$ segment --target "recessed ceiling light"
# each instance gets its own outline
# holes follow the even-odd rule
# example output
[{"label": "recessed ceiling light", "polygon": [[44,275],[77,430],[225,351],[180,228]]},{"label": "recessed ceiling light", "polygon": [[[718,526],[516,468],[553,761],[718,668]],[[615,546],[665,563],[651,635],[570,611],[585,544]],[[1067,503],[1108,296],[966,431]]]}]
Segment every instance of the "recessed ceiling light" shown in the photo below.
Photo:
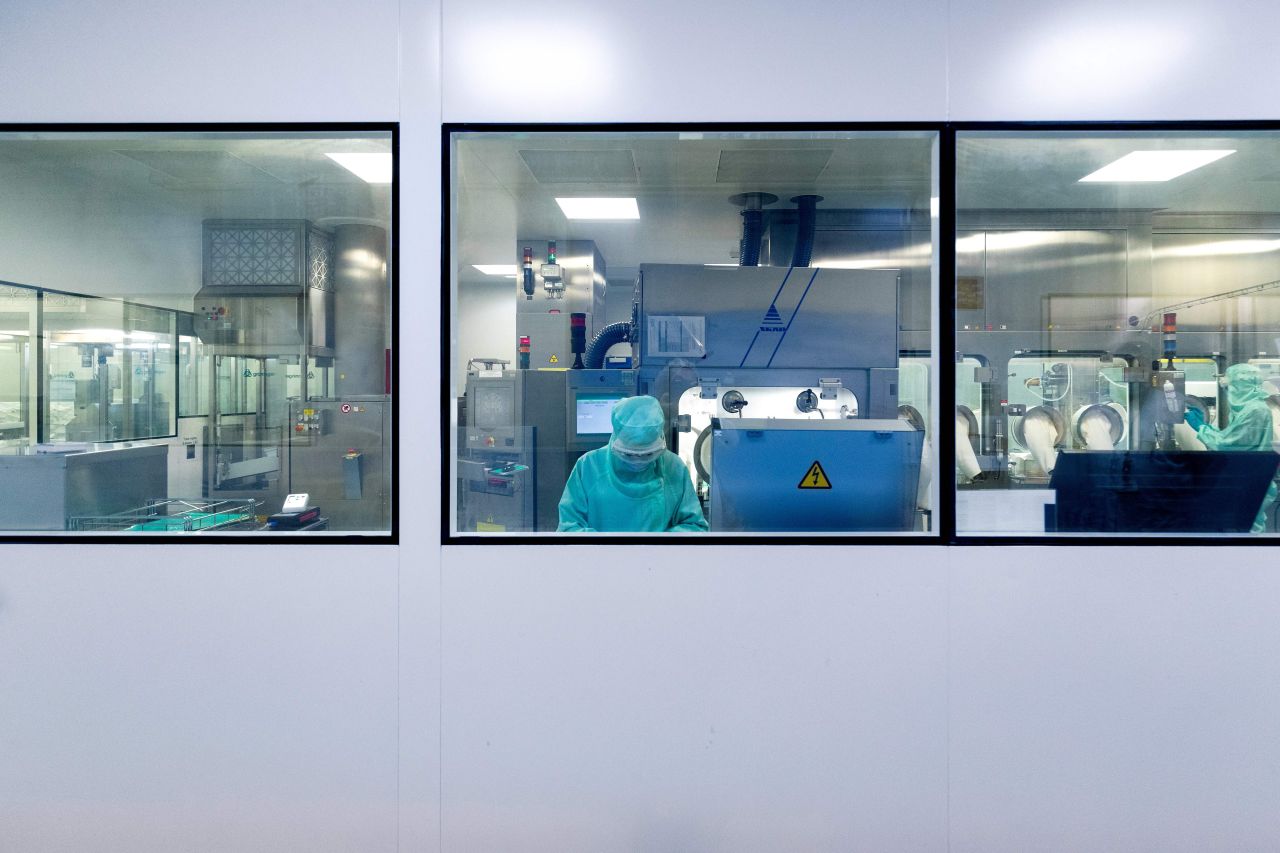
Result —
[{"label": "recessed ceiling light", "polygon": [[860,270],[872,269],[895,268],[902,266],[904,262],[883,258],[866,258],[862,259],[839,259],[825,260],[813,266],[829,269]]},{"label": "recessed ceiling light", "polygon": [[517,268],[515,264],[473,264],[473,268],[484,274],[494,276],[517,276]]},{"label": "recessed ceiling light", "polygon": [[392,158],[390,153],[327,153],[326,156],[338,163],[365,181],[372,184],[390,184],[392,180]]},{"label": "recessed ceiling light", "polygon": [[1171,247],[1157,251],[1157,255],[1164,257],[1199,257],[1223,255],[1258,254],[1280,251],[1280,239],[1235,239]]},{"label": "recessed ceiling light", "polygon": [[1232,154],[1236,150],[1156,150],[1152,151],[1134,151],[1082,178],[1078,182],[1154,182],[1167,181]]},{"label": "recessed ceiling light", "polygon": [[556,197],[556,201],[568,219],[589,220],[634,220],[640,218],[636,198],[568,198]]}]

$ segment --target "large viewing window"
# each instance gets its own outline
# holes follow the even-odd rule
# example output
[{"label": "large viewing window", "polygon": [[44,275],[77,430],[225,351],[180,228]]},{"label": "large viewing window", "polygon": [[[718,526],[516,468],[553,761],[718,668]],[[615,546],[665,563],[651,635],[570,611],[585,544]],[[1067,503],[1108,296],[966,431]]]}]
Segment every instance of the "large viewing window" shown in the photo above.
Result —
[{"label": "large viewing window", "polygon": [[327,128],[0,130],[0,229],[5,234],[0,266],[0,539],[86,535],[123,542],[165,537],[251,541],[347,537],[386,542],[392,538],[392,348],[394,127]]},{"label": "large viewing window", "polygon": [[1133,534],[1163,537],[1191,534],[1273,534],[1276,530],[1275,443],[1280,435],[1280,136],[1272,131],[1003,130],[958,132],[956,156],[956,494],[958,535]]},{"label": "large viewing window", "polygon": [[665,535],[689,538],[891,534],[929,539],[937,490],[931,475],[937,412],[937,132],[933,130],[736,130],[690,128],[677,131],[482,129],[450,128],[447,270],[451,301],[447,407],[451,426],[445,496],[447,533],[462,540],[536,534],[558,542],[593,535]]}]

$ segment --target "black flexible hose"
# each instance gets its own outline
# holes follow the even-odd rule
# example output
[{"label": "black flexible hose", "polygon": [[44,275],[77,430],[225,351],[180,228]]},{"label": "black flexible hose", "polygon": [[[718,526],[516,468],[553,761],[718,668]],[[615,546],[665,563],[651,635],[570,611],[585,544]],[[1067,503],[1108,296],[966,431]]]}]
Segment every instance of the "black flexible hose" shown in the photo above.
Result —
[{"label": "black flexible hose", "polygon": [[792,198],[793,202],[797,203],[797,235],[791,263],[791,267],[809,267],[811,260],[816,228],[816,205],[823,197],[815,195],[803,195]]},{"label": "black flexible hose", "polygon": [[592,339],[587,348],[584,363],[586,369],[603,369],[605,357],[609,349],[616,344],[631,341],[632,327],[630,322],[623,321],[610,324],[601,329]]},{"label": "black flexible hose", "polygon": [[763,232],[763,211],[758,209],[747,209],[740,212],[743,219],[743,230],[740,245],[740,266],[758,266],[759,262],[760,248]]}]

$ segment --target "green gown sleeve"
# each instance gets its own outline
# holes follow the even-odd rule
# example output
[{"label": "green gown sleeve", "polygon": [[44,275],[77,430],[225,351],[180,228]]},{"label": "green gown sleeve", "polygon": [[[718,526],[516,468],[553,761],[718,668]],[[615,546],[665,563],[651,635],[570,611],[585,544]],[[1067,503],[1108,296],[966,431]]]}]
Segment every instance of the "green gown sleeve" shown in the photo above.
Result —
[{"label": "green gown sleeve", "polygon": [[586,489],[582,478],[582,459],[579,459],[572,470],[558,506],[559,516],[558,532],[595,532],[588,522],[589,508]]}]

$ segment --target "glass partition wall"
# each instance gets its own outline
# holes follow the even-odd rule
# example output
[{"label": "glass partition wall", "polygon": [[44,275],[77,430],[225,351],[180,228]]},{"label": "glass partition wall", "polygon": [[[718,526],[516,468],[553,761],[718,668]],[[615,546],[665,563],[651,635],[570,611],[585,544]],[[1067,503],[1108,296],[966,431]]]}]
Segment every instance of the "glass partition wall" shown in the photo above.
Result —
[{"label": "glass partition wall", "polygon": [[448,413],[451,427],[445,530],[456,539],[646,535],[673,537],[930,536],[936,499],[932,443],[936,430],[937,131],[933,130],[738,130],[628,131],[590,129],[485,131],[449,128],[450,156],[448,275],[451,299]]},{"label": "glass partition wall", "polygon": [[178,311],[8,284],[0,286],[0,390],[0,455],[18,455],[31,446],[92,442],[107,442],[172,437],[176,429],[175,401],[191,389],[178,387],[175,362],[176,328],[185,316]]},{"label": "glass partition wall", "polygon": [[956,154],[956,467],[957,533],[962,536],[1125,535],[1164,537],[1213,533],[1245,537],[1275,534],[1276,447],[1280,428],[1280,134],[1268,131],[958,131]]},{"label": "glass partition wall", "polygon": [[379,542],[392,539],[393,426],[392,349],[395,143],[393,127],[195,130],[180,126],[163,130],[0,129],[0,213],[6,248],[0,269],[0,284],[0,538],[84,534],[125,542],[156,534],[247,541],[335,535]]}]

